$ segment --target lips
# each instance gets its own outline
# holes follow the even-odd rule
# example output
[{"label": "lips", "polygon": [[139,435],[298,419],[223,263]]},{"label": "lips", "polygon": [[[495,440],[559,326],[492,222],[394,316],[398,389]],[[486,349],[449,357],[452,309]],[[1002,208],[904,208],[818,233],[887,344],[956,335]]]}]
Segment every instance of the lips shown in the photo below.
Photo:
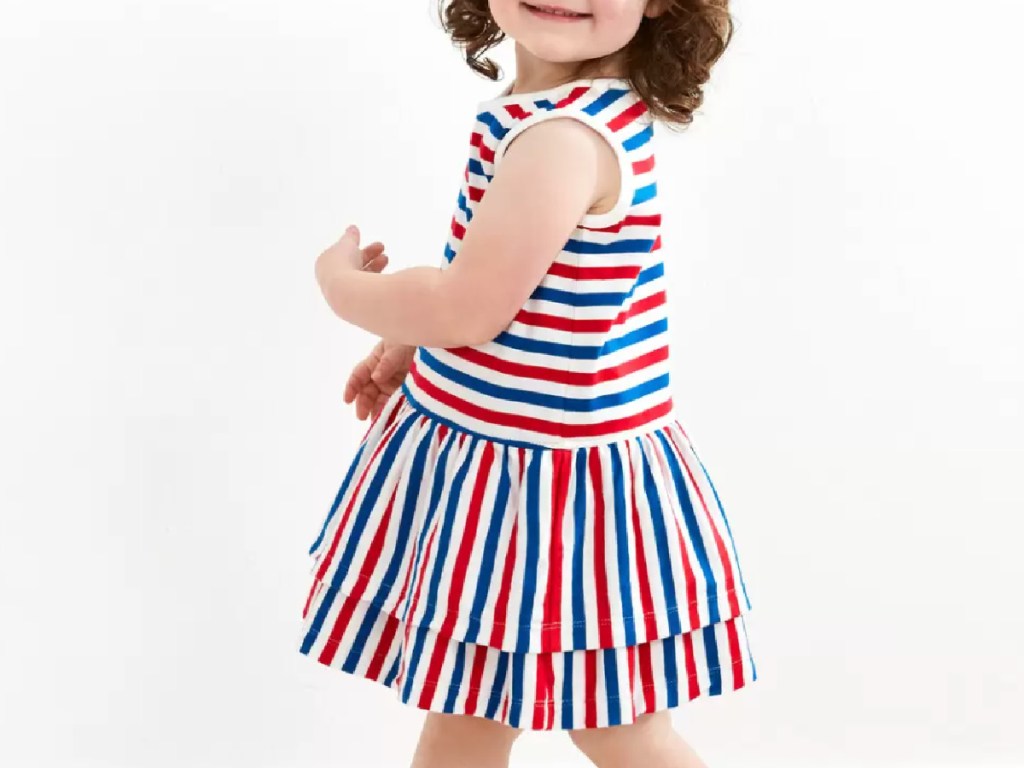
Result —
[{"label": "lips", "polygon": [[523,2],[523,5],[533,12],[556,17],[569,18],[588,18],[592,15],[570,10],[559,6],[543,4],[532,4]]}]

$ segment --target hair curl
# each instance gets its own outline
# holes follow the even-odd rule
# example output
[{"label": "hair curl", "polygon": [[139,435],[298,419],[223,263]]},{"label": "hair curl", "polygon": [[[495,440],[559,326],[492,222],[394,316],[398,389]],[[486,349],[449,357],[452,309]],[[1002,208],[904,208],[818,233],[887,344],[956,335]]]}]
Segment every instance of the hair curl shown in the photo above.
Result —
[{"label": "hair curl", "polygon": [[[692,122],[693,115],[703,102],[703,87],[710,77],[710,70],[722,55],[731,40],[734,28],[728,8],[728,0],[666,0],[666,9],[656,17],[644,16],[635,35],[622,52],[626,78],[654,116],[667,124],[683,127]],[[486,52],[503,41],[506,37],[490,13],[488,0],[439,0],[439,15],[442,26],[456,45],[464,51],[466,62],[475,71],[493,80],[499,79],[500,69],[491,59],[482,57]],[[602,59],[580,61],[576,75],[581,78],[599,69]]]}]

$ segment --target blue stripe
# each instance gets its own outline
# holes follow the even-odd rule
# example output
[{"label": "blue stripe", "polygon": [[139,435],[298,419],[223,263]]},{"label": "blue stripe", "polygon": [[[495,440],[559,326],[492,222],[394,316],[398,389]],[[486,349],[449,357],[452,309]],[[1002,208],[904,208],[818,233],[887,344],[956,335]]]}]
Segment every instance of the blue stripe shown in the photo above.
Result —
[{"label": "blue stripe", "polygon": [[398,673],[400,666],[401,656],[400,652],[396,657],[383,682],[385,686],[390,687]]},{"label": "blue stripe", "polygon": [[433,412],[417,400],[409,389],[407,384],[404,380],[401,387],[410,405],[422,414],[428,416],[433,423],[443,424],[455,432],[460,432],[479,437],[508,446],[526,448],[551,448],[547,445],[521,440],[515,440],[488,435],[469,430],[463,425]]},{"label": "blue stripe", "polygon": [[485,172],[482,165],[479,160],[471,159],[468,165],[470,173],[475,175],[484,177],[488,182],[494,177],[486,173]]},{"label": "blue stripe", "polygon": [[568,252],[582,254],[611,254],[634,253],[649,253],[654,245],[655,239],[619,239],[604,243],[585,241],[570,238],[562,248]]},{"label": "blue stripe", "polygon": [[661,640],[663,650],[664,666],[664,673],[665,677],[667,698],[666,707],[670,708],[679,705],[679,679],[677,669],[675,649],[675,644],[676,638],[673,636]]},{"label": "blue stripe", "polygon": [[[452,533],[463,485],[473,461],[473,455],[479,442],[474,438],[469,446],[469,452],[452,481],[452,484],[441,524],[440,536],[437,541],[437,548],[434,554],[434,567],[430,574],[430,583],[424,603],[425,607],[421,621],[423,627],[430,627],[430,621],[434,614],[434,609],[437,605],[437,591],[441,581],[441,576],[450,565],[447,561],[447,553],[452,540]],[[407,688],[411,686],[423,648],[423,643],[426,637],[421,633],[416,635],[416,645],[413,650],[413,664],[406,682]],[[440,485],[438,481],[446,479],[445,471],[439,470],[435,477],[435,485]],[[450,439],[444,446],[444,453],[449,452],[457,440]],[[436,497],[430,506],[437,506]],[[411,621],[413,617],[407,614],[407,620]]]},{"label": "blue stripe", "polygon": [[583,108],[583,111],[592,116],[595,116],[603,110],[629,92],[623,89],[619,89],[609,88],[592,102]]},{"label": "blue stripe", "polygon": [[[458,642],[456,652],[456,659],[449,684],[449,688],[447,697],[442,710],[447,713],[455,713],[455,702],[458,695],[464,671],[465,663],[465,643]],[[448,638],[442,638],[438,642],[448,642]]]},{"label": "blue stripe", "polygon": [[503,515],[507,507],[511,484],[508,466],[508,451],[503,449],[500,461],[500,474],[493,511],[490,518],[482,555],[482,561],[486,566],[477,582],[473,605],[464,641],[476,643],[481,625],[480,617],[483,613],[491,581],[489,568],[496,568],[498,545]]},{"label": "blue stripe", "polygon": [[562,698],[561,702],[562,706],[562,719],[561,723],[563,729],[570,729],[574,728],[573,717],[573,656],[572,652],[561,653],[563,672]]},{"label": "blue stripe", "polygon": [[585,293],[575,292],[543,286],[536,288],[529,298],[543,300],[570,306],[621,306],[634,295],[637,288],[655,280],[664,275],[664,261],[658,262],[640,271],[629,290],[623,293],[600,292],[596,293]]},{"label": "blue stripe", "polygon": [[[409,478],[406,490],[393,553],[375,594],[370,600],[370,604],[378,608],[383,608],[389,595],[394,588],[405,560],[405,554],[407,546],[412,537],[411,533],[424,475],[424,469],[428,453],[433,441],[429,439],[421,439],[415,451],[414,456],[409,472]],[[358,631],[351,650],[343,665],[342,669],[346,671],[354,670],[376,624],[376,615],[368,611]]]},{"label": "blue stripe", "polygon": [[501,124],[497,117],[489,112],[485,111],[477,115],[477,119],[484,123],[489,129],[491,134],[500,141],[508,132],[510,129]]},{"label": "blue stripe", "polygon": [[361,500],[356,517],[352,520],[348,542],[332,576],[331,587],[338,590],[346,577],[362,539],[364,530],[381,493],[382,487],[389,474],[389,468],[394,465],[410,428],[415,424],[415,419],[405,419],[398,427],[386,444],[383,452],[379,454],[371,482],[360,491]]},{"label": "blue stripe", "polygon": [[501,332],[493,341],[501,345],[525,351],[571,359],[599,359],[609,353],[653,337],[667,330],[667,318],[661,319],[616,338],[610,339],[600,346],[580,346],[521,337],[506,331]]},{"label": "blue stripe", "polygon": [[[576,398],[531,391],[498,385],[456,369],[442,362],[423,349],[421,360],[431,369],[449,381],[487,396],[511,402],[521,402],[570,412],[591,413],[630,402],[667,387],[669,383],[669,374],[663,374],[619,392],[588,398]],[[537,351],[535,345],[549,345],[553,343],[522,340],[529,343],[530,350]]]},{"label": "blue stripe", "polygon": [[545,300],[573,306],[620,306],[630,294],[625,292],[604,292],[582,293],[553,288],[541,285],[532,292],[529,298],[536,300]]},{"label": "blue stripe", "polygon": [[707,481],[712,490],[717,505],[722,518],[725,523],[727,531],[732,547],[733,555],[732,564],[743,591],[744,597],[748,611],[752,608],[740,566],[737,549],[735,543],[727,517],[716,489],[707,470],[697,454],[695,449],[691,443],[690,448],[698,462]]},{"label": "blue stripe", "polygon": [[498,660],[496,668],[495,675],[487,705],[485,716],[494,719],[501,702],[501,695],[503,691],[508,666],[509,654],[496,649],[495,651],[498,655]]},{"label": "blue stripe", "polygon": [[650,141],[653,136],[653,123],[652,123],[622,143],[628,152],[636,149]]},{"label": "blue stripe", "polygon": [[716,695],[722,693],[722,681],[721,664],[717,642],[716,625],[712,624],[703,627],[703,640],[709,675],[708,695]]},{"label": "blue stripe", "polygon": [[457,206],[464,214],[468,223],[472,220],[473,214],[468,206],[466,197],[464,192],[460,190],[457,200]]},{"label": "blue stripe", "polygon": [[616,658],[617,648],[604,648],[603,664],[606,692],[605,697],[607,701],[609,725],[620,725],[621,721],[619,710],[620,704]]},{"label": "blue stripe", "polygon": [[336,495],[329,512],[322,526],[319,534],[313,544],[310,548],[308,554],[311,555],[320,545],[332,518],[336,512],[351,482],[352,478],[359,463],[359,459],[366,447],[365,439],[360,445],[352,461],[349,466],[345,477]]},{"label": "blue stripe", "polygon": [[635,614],[633,608],[630,575],[629,533],[626,506],[626,496],[624,484],[624,470],[619,449],[613,447],[610,451],[612,466],[613,497],[616,532],[617,566],[621,599],[621,607],[625,633],[625,645],[632,646],[636,644]]},{"label": "blue stripe", "polygon": [[536,565],[539,559],[540,519],[539,501],[540,489],[540,475],[543,453],[542,448],[532,452],[532,456],[526,471],[527,483],[525,494],[526,545],[524,559],[524,581],[522,585],[522,599],[520,610],[516,651],[521,654],[530,651],[530,633],[536,585]]},{"label": "blue stripe", "polygon": [[545,99],[535,100],[534,104],[539,108],[549,111],[556,108],[555,104],[549,100]]},{"label": "blue stripe", "polygon": [[522,703],[524,696],[524,679],[525,655],[520,653],[511,655],[512,665],[512,681],[510,698],[511,698],[508,720],[508,724],[513,727],[519,727]]},{"label": "blue stripe", "polygon": [[659,490],[654,478],[640,436],[634,438],[640,449],[643,479],[643,486],[646,492],[646,497],[651,508],[650,519],[653,527],[660,577],[665,600],[670,633],[676,635],[682,633],[680,610],[677,601],[677,592],[671,565],[673,558],[670,552],[669,538],[665,522],[665,517],[659,498]]},{"label": "blue stripe", "polygon": [[446,243],[444,251],[444,257],[449,263],[455,258],[456,254],[454,250],[450,245]]},{"label": "blue stripe", "polygon": [[[637,288],[655,280],[664,275],[664,261],[658,262],[640,271],[627,293],[620,294],[622,299],[613,306],[621,306],[634,295]],[[542,298],[553,303],[559,303],[571,306],[577,303],[577,297],[581,295],[590,295],[571,292],[560,289],[544,288],[544,297],[536,295],[540,292],[536,289],[530,298]],[[604,293],[596,295],[610,296],[615,294]]]},{"label": "blue stripe", "polygon": [[587,625],[583,586],[585,582],[583,568],[584,546],[584,536],[586,528],[587,506],[586,489],[586,477],[587,448],[585,447],[576,450],[576,489],[574,499],[574,532],[572,597],[573,611],[573,649],[586,649],[586,633]]},{"label": "blue stripe", "polygon": [[[437,460],[433,476],[430,500],[417,541],[412,573],[414,581],[419,570],[420,559],[424,552],[427,534],[433,527],[433,518],[438,508],[438,504],[446,474],[445,467],[449,453],[455,441],[447,440]],[[409,666],[406,676],[403,695],[407,698],[410,694],[412,682],[419,659],[419,651],[422,647],[423,635],[420,631],[417,635],[416,645],[409,657]],[[409,617],[409,610],[414,589],[410,588],[407,592],[399,617],[404,619]],[[437,427],[436,423],[431,423],[427,441],[433,440],[433,434]]]},{"label": "blue stripe", "polygon": [[[345,554],[348,561],[344,558],[334,572],[330,585],[325,585],[326,590],[315,615],[309,625],[301,645],[301,652],[308,653],[320,632],[338,594],[340,585],[352,556],[353,542],[359,537],[357,527],[362,528],[365,524],[364,512],[370,505],[369,497],[364,496],[359,515],[353,525],[353,532]],[[395,454],[407,430],[406,428],[414,422],[406,420],[392,437],[385,452],[390,457],[391,461],[379,464],[373,478],[373,485],[379,495],[379,487]]]},{"label": "blue stripe", "polygon": [[686,485],[677,457],[668,439],[659,431],[656,435],[662,444],[663,450],[671,470],[676,490],[676,494],[683,512],[683,516],[689,537],[693,544],[697,559],[706,581],[706,592],[708,601],[709,615],[708,623],[716,623],[721,620],[717,600],[717,584],[710,564],[700,528],[693,507],[689,491]]},{"label": "blue stripe", "polygon": [[657,190],[657,185],[655,181],[645,186],[636,189],[633,197],[632,204],[635,205],[651,200],[656,196]]}]

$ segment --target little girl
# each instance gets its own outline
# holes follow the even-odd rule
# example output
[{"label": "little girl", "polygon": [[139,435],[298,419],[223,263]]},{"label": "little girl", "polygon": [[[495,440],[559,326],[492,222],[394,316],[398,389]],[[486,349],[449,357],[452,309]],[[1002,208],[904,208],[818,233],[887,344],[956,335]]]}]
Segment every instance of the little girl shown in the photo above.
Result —
[{"label": "little girl", "polygon": [[413,766],[507,766],[513,741],[524,730],[562,729],[596,766],[703,766],[672,726],[668,711],[687,701],[738,689],[757,678],[743,620],[750,606],[732,535],[717,492],[675,412],[671,392],[667,301],[652,137],[656,123],[685,126],[702,100],[702,87],[732,34],[725,0],[560,0],[560,6],[507,0],[441,0],[442,21],[473,69],[495,81],[498,68],[481,54],[508,36],[515,40],[516,76],[509,89],[478,104],[457,204],[440,263],[383,273],[388,260],[380,241],[363,247],[354,226],[316,260],[316,278],[333,313],[382,339],[350,378],[345,397],[369,425],[310,552],[314,579],[303,609],[301,651],[322,664],[390,686],[404,703],[427,711]]}]

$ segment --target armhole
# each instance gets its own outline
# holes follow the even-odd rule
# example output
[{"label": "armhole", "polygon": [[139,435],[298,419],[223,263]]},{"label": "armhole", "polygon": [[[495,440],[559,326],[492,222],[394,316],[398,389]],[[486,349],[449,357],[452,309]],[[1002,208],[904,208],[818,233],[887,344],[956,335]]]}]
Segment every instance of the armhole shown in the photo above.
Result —
[{"label": "armhole", "polygon": [[619,195],[613,207],[606,212],[585,214],[578,223],[591,227],[603,227],[613,225],[624,219],[632,204],[633,194],[633,181],[632,164],[625,148],[621,141],[604,123],[585,112],[564,107],[552,110],[536,112],[516,123],[497,144],[494,151],[493,169],[496,169],[512,140],[521,133],[530,127],[546,120],[564,117],[573,118],[585,124],[602,136],[611,147],[617,157],[620,176],[620,184]]}]

